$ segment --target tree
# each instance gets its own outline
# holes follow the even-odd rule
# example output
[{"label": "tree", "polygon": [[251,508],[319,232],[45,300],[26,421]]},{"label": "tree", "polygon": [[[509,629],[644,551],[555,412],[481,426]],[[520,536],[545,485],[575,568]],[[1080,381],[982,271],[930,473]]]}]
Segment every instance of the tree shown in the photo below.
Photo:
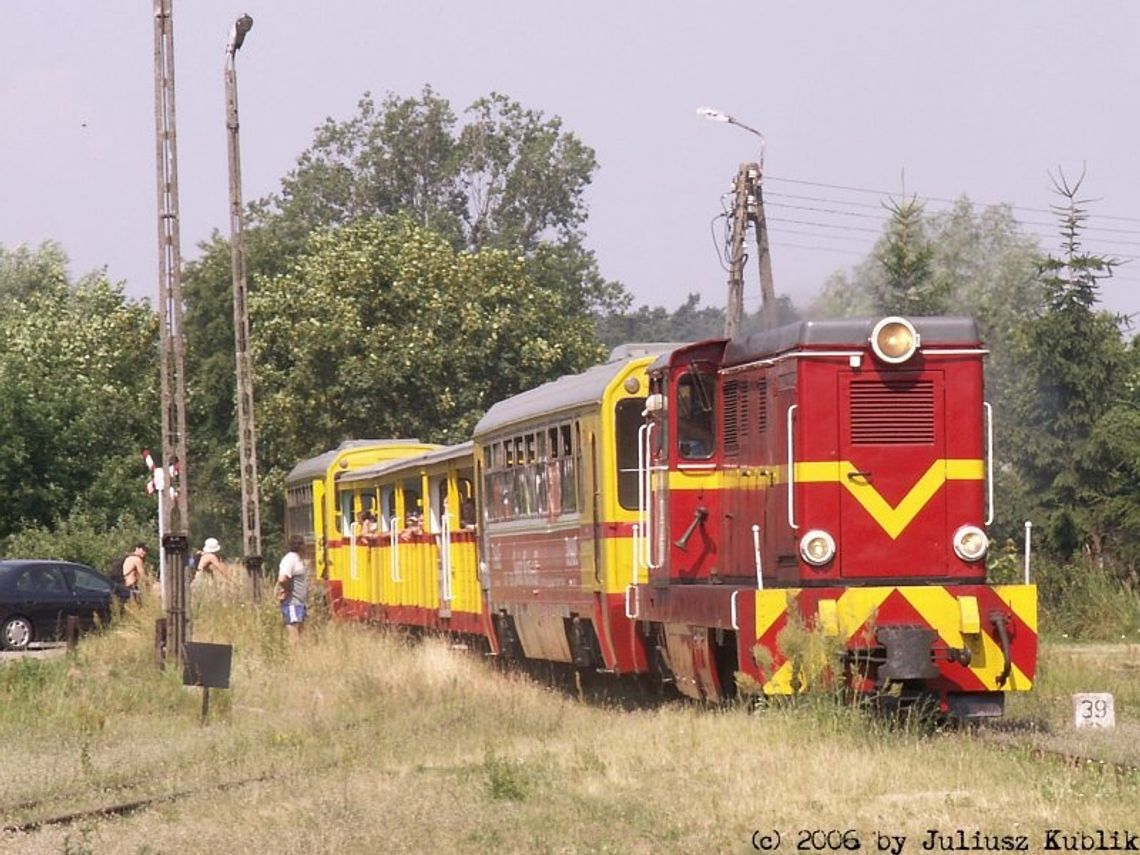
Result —
[{"label": "tree", "polygon": [[[1048,255],[1040,265],[1041,300],[1035,313],[1019,327],[1014,338],[1016,367],[1021,383],[1014,396],[1012,458],[1035,501],[1036,511],[1051,548],[1064,560],[1083,550],[1101,563],[1108,537],[1105,522],[1120,514],[1118,506],[1106,517],[1106,489],[1118,464],[1128,464],[1127,442],[1119,442],[1130,430],[1130,412],[1138,401],[1126,393],[1136,377],[1134,360],[1122,338],[1116,316],[1096,310],[1100,281],[1111,276],[1117,260],[1083,251],[1080,241],[1087,216],[1086,201],[1078,198],[1081,179],[1071,185],[1062,174],[1053,183],[1063,202],[1054,208],[1061,221],[1061,256]],[[1102,454],[1114,448],[1113,461],[1106,469]]]},{"label": "tree", "polygon": [[359,217],[405,213],[422,226],[443,235],[458,248],[507,247],[528,255],[542,243],[569,244],[581,238],[587,211],[583,194],[597,165],[593,150],[563,128],[560,118],[548,118],[496,92],[477,100],[465,111],[470,120],[460,129],[451,104],[427,86],[418,98],[402,98],[390,93],[379,106],[368,92],[359,101],[357,115],[341,123],[329,118],[317,131],[313,145],[300,156],[297,167],[282,180],[282,192],[255,205],[255,222],[273,219],[296,240],[321,227],[345,224]]},{"label": "tree", "polygon": [[53,525],[83,507],[110,526],[122,518],[154,513],[143,490],[144,474],[138,452],[160,438],[157,372],[157,318],[147,305],[128,302],[120,285],[112,285],[103,274],[89,274],[73,286],[66,280],[66,254],[55,244],[46,244],[38,251],[0,249],[4,310],[0,315],[0,432],[6,439],[0,447],[0,538],[28,525]]},{"label": "tree", "polygon": [[[518,275],[545,296],[557,292],[559,309],[573,330],[581,319],[620,303],[624,289],[599,275],[595,258],[582,244],[586,209],[584,192],[597,166],[593,151],[560,123],[495,92],[474,102],[465,112],[462,125],[450,103],[427,86],[417,98],[389,95],[379,103],[366,92],[353,117],[340,122],[329,117],[316,131],[312,145],[299,156],[296,167],[282,179],[280,192],[251,204],[245,233],[251,304],[260,288],[277,277],[310,288],[297,271],[312,263],[310,242],[319,231],[333,234],[361,220],[401,215],[425,233],[437,234],[452,251],[500,249],[523,268]],[[187,348],[188,414],[196,438],[189,452],[195,471],[194,522],[221,533],[230,530],[238,492],[230,256],[229,241],[215,233],[185,274]],[[263,397],[267,386],[261,365],[255,363],[255,401]],[[348,423],[337,438],[358,424],[361,436],[376,432],[370,424]],[[264,418],[257,403],[259,433]],[[255,322],[252,339],[262,335]],[[378,350],[375,360],[389,357]]]},{"label": "tree", "polygon": [[875,311],[880,314],[899,315],[938,315],[944,313],[948,283],[934,272],[932,265],[934,251],[925,229],[922,204],[914,197],[902,202],[892,200],[885,205],[891,213],[884,236],[877,246],[874,254],[884,274],[882,278],[872,282],[870,292]]},{"label": "tree", "polygon": [[[921,210],[921,228],[913,222],[914,210],[903,210],[906,219],[894,214],[869,257],[848,271],[838,271],[831,276],[810,309],[812,314],[825,317],[854,317],[894,311],[916,314],[945,312],[975,316],[988,343],[1003,341],[1023,316],[1024,306],[1036,303],[1040,286],[1036,278],[1040,252],[1035,241],[1024,234],[1008,205],[994,205],[977,210],[967,197],[961,197],[948,210],[931,214]],[[909,281],[919,282],[918,301],[909,308],[889,295],[907,291]]]},{"label": "tree", "polygon": [[258,422],[265,449],[263,459],[272,481],[300,459],[351,437],[417,437],[426,441],[455,442],[468,438],[477,420],[490,404],[562,374],[582,370],[604,355],[594,342],[589,316],[570,312],[565,292],[534,280],[519,253],[496,248],[457,252],[444,238],[403,216],[365,219],[314,234],[305,253],[289,272],[263,281],[251,301],[258,380]]}]

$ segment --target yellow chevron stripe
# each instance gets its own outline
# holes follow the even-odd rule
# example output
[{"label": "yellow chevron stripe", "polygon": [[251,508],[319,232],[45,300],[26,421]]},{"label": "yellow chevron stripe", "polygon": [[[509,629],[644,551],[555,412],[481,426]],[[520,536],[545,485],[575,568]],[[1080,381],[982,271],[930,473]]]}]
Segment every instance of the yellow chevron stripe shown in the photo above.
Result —
[{"label": "yellow chevron stripe", "polygon": [[[836,603],[840,640],[849,641],[856,631],[873,619],[879,607],[892,592],[898,590],[948,646],[969,648],[972,657],[969,668],[989,691],[1025,691],[1032,688],[1033,681],[1015,665],[1005,685],[998,687],[996,680],[1006,662],[999,643],[986,634],[962,634],[960,612],[957,599],[943,586],[881,587],[850,589],[841,594]],[[1030,630],[1037,633],[1036,587],[1031,585],[1004,585],[993,589]],[[799,588],[782,591],[758,591],[756,597],[757,639],[761,638],[781,615],[781,600],[784,606],[799,593]],[[792,694],[793,662],[784,663],[764,684],[763,691],[768,694]]]},{"label": "yellow chevron stripe", "polygon": [[941,459],[935,461],[897,506],[892,507],[866,479],[847,476],[860,470],[848,461],[803,462],[795,464],[795,481],[803,483],[841,483],[857,502],[878,522],[891,539],[896,539],[947,480],[982,480],[984,476],[984,462],[979,459]]}]

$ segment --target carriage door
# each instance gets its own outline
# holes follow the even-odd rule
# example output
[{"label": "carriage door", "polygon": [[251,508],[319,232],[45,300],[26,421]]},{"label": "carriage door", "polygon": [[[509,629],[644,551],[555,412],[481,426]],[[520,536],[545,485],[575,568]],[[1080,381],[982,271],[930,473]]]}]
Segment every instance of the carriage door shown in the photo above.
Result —
[{"label": "carriage door", "polygon": [[845,372],[839,375],[839,466],[837,472],[841,527],[839,547],[840,575],[851,579],[891,575],[907,577],[941,575],[947,573],[947,532],[944,380],[942,372],[861,372]]}]

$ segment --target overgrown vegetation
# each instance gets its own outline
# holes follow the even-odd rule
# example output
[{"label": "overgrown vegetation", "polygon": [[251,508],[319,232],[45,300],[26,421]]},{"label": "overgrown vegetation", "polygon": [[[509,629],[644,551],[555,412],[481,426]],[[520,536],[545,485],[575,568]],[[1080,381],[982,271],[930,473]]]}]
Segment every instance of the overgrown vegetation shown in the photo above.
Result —
[{"label": "overgrown vegetation", "polygon": [[[747,703],[714,709],[677,701],[634,712],[583,703],[432,639],[420,643],[354,625],[315,623],[302,649],[287,648],[272,604],[256,607],[223,597],[199,597],[194,616],[195,639],[235,645],[231,689],[212,691],[208,724],[199,725],[201,690],[181,687],[178,674],[153,666],[153,606],[129,613],[106,634],[85,639],[74,657],[0,664],[0,814],[8,826],[135,801],[155,800],[123,816],[91,816],[74,824],[0,835],[0,848],[29,853],[92,852],[337,851],[742,851],[757,828],[793,835],[800,827],[854,828],[869,847],[874,830],[921,837],[927,828],[976,828],[1006,833],[1013,815],[1023,831],[1040,837],[1046,827],[1126,827],[1133,819],[1140,781],[1088,768],[1033,760],[1025,753],[981,747],[969,733],[890,727],[823,695],[759,710]],[[1126,683],[1135,673],[1098,664],[1137,665],[1135,658],[1073,661],[1050,657],[1023,720],[1060,732],[1074,687],[1119,690],[1117,714],[1123,730],[1136,726]],[[1121,757],[1136,756],[1135,739],[1120,740]],[[1090,687],[1089,671],[1105,677]]]}]

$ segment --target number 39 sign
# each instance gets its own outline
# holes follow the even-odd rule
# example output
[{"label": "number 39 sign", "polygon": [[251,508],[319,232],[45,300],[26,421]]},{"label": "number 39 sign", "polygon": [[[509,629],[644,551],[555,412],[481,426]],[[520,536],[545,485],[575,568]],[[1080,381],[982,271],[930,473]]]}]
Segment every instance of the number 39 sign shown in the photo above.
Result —
[{"label": "number 39 sign", "polygon": [[1077,693],[1072,695],[1074,710],[1074,727],[1079,728],[1094,728],[1115,729],[1114,701],[1112,693]]}]

